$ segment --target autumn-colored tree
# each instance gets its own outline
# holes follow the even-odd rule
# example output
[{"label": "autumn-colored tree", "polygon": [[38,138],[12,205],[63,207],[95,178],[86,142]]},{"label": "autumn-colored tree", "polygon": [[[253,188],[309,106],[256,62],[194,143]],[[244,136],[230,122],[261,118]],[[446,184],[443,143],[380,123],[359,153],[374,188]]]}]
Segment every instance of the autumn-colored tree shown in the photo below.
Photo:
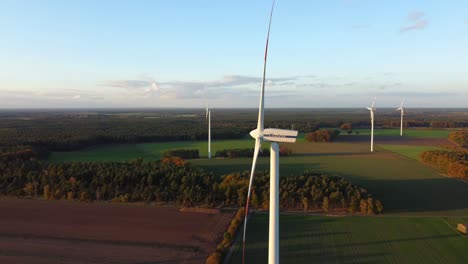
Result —
[{"label": "autumn-colored tree", "polygon": [[340,127],[341,130],[347,131],[351,131],[353,130],[352,123],[343,123]]},{"label": "autumn-colored tree", "polygon": [[324,197],[323,200],[322,204],[322,208],[325,213],[328,213],[329,209],[329,199],[328,197]]},{"label": "autumn-colored tree", "polygon": [[27,182],[23,189],[23,191],[27,194],[25,195],[32,196],[34,193],[34,184],[31,182]]},{"label": "autumn-colored tree", "polygon": [[51,190],[49,185],[45,185],[44,187],[44,191],[43,196],[44,200],[48,200],[52,197],[51,196],[50,194]]},{"label": "autumn-colored tree", "polygon": [[366,214],[368,213],[367,206],[368,204],[366,199],[361,199],[360,202],[360,211],[362,214]]}]

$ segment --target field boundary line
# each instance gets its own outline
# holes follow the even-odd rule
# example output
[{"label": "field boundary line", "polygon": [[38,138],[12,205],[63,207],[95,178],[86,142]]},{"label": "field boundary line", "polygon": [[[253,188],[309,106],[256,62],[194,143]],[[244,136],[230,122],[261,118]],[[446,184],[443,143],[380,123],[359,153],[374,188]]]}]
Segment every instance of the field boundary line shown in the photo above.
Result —
[{"label": "field boundary line", "polygon": [[468,239],[468,236],[462,234],[456,229],[449,224],[445,219],[441,217],[442,221],[447,224],[450,228],[451,229],[455,232],[456,232],[458,236],[462,237],[464,239]]}]

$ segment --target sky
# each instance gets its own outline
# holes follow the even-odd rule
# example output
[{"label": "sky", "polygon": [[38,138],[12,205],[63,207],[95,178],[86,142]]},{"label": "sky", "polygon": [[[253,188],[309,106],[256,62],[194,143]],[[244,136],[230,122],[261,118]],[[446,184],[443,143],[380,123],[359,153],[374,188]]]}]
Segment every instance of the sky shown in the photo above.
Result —
[{"label": "sky", "polygon": [[[271,1],[261,0],[212,1],[166,0],[141,1],[103,0],[56,0],[0,0],[0,108],[78,108],[201,107],[227,108],[234,107],[258,107],[263,60]],[[468,107],[468,0],[388,1],[360,0],[294,1],[277,0],[274,9],[268,57],[265,107],[367,107],[376,96],[376,107],[398,107],[404,97],[407,107]]]}]

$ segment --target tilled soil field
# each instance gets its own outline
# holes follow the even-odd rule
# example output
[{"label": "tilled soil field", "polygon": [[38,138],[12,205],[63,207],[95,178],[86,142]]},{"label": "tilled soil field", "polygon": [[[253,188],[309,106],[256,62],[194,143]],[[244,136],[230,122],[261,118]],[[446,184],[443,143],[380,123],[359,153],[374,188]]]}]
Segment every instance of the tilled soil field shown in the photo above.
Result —
[{"label": "tilled soil field", "polygon": [[229,213],[210,214],[206,213],[182,212],[175,208],[163,208],[125,204],[95,203],[88,204],[75,202],[8,199],[1,199],[0,204],[0,263],[203,263],[209,253],[215,249],[218,241],[227,227],[233,215]]}]

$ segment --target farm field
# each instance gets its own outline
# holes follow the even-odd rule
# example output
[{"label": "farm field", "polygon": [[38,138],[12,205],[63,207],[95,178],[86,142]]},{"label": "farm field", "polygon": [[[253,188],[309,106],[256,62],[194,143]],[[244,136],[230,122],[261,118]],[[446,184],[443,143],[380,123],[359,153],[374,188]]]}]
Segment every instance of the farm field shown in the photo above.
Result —
[{"label": "farm field", "polygon": [[210,252],[215,248],[222,233],[226,228],[232,217],[232,213],[209,214],[203,213],[181,212],[174,208],[160,208],[120,204],[100,203],[89,204],[76,202],[4,199],[0,201],[0,210],[2,214],[0,221],[0,263],[162,263],[202,263]]},{"label": "farm field", "polygon": [[[404,137],[410,137],[433,138],[447,138],[448,136],[453,130],[429,129],[405,129],[404,127],[403,134]],[[374,129],[374,136],[396,136],[400,137],[400,128],[390,128],[388,129]],[[341,131],[340,135],[353,136],[357,135],[356,132],[360,135],[370,135],[370,128],[368,129],[353,129],[353,133],[348,134],[343,131]],[[334,128],[337,129],[339,128]]]},{"label": "farm field", "polygon": [[[297,215],[280,215],[280,262],[285,263],[468,263],[468,237],[459,234],[454,228],[457,222],[463,221],[467,222],[468,218],[418,217],[332,217]],[[247,230],[246,251],[246,263],[266,263],[268,254],[268,214],[256,214],[250,218]],[[234,246],[234,251],[229,263],[240,263],[242,254],[241,241]]]},{"label": "farm field", "polygon": [[427,146],[419,146],[399,145],[393,145],[379,144],[379,146],[385,149],[402,155],[407,157],[412,158],[417,160],[418,158],[419,153],[430,150],[443,150],[443,148]]},{"label": "farm field", "polygon": [[[80,161],[84,162],[101,161],[122,161],[140,158],[147,160],[157,160],[162,158],[165,151],[173,149],[199,149],[201,157],[207,157],[207,141],[177,141],[175,142],[148,143],[128,144],[113,144],[97,146],[76,151],[64,152],[52,152],[49,158],[50,161],[62,162],[71,161]],[[249,139],[240,139],[238,140],[218,140],[212,141],[212,157],[217,150],[237,148],[252,148],[253,141]]]},{"label": "farm field", "polygon": [[[121,161],[142,158],[146,160],[155,160],[160,159],[167,150],[184,148],[189,149],[199,149],[201,158],[207,156],[207,141],[177,141],[173,142],[163,142],[147,143],[125,144],[116,144],[100,145],[75,151],[59,152],[52,152],[48,160],[57,162],[76,161],[88,162],[93,161]],[[389,145],[393,144],[404,145],[428,145],[432,146],[453,145],[446,139],[451,130],[428,130],[419,129],[407,130],[408,134],[405,133],[405,137],[398,137],[399,130],[395,129],[375,129],[375,143]],[[239,148],[253,148],[253,140],[247,136],[246,138],[234,140],[212,140],[212,156],[217,150]],[[352,137],[342,132],[336,140],[340,143],[363,143],[363,145],[369,141],[368,134],[368,129],[356,129],[361,133],[358,135],[352,134]],[[298,135],[298,144],[305,144],[304,133]],[[360,148],[364,151],[364,146]]]}]

